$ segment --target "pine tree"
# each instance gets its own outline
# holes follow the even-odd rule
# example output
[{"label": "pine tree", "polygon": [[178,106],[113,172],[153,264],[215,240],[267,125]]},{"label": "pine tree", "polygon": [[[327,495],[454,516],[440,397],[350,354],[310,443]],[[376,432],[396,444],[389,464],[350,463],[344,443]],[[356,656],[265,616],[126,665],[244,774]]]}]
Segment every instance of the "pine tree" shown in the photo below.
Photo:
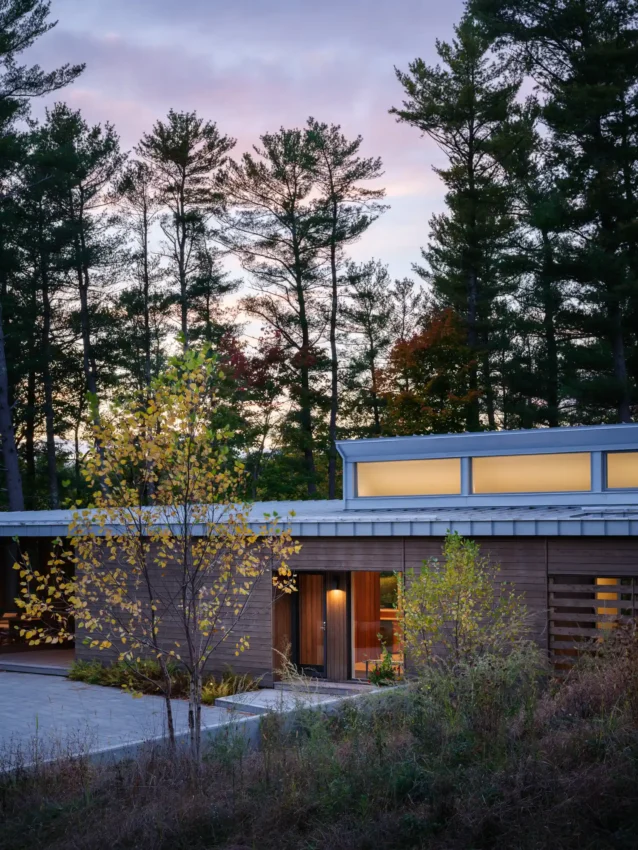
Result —
[{"label": "pine tree", "polygon": [[282,129],[278,133],[261,136],[261,146],[243,156],[240,162],[231,164],[220,185],[229,205],[216,234],[221,243],[239,257],[244,269],[250,273],[256,293],[243,300],[244,308],[280,337],[290,353],[291,379],[287,388],[295,404],[294,420],[287,432],[303,460],[303,473],[308,495],[312,497],[317,494],[316,444],[315,414],[325,408],[322,375],[325,369],[325,356],[321,349],[324,331],[323,310],[325,247],[327,240],[326,219],[311,196],[315,185],[316,149],[304,131]]},{"label": "pine tree", "polygon": [[[77,313],[82,354],[82,365],[87,392],[91,399],[93,422],[99,421],[98,394],[100,387],[99,362],[106,367],[111,363],[112,347],[117,345],[117,340],[108,337],[110,323],[103,297],[111,282],[111,274],[116,258],[117,239],[112,230],[112,221],[107,208],[112,182],[118,179],[124,158],[120,151],[118,136],[111,125],[89,127],[79,111],[72,110],[64,104],[56,104],[47,114],[47,119],[40,131],[41,159],[47,163],[51,176],[47,184],[47,194],[56,211],[66,246],[63,259],[77,295]],[[99,358],[98,339],[103,353]]]},{"label": "pine tree", "polygon": [[361,135],[352,140],[346,139],[338,125],[329,125],[310,118],[307,123],[308,136],[316,151],[315,178],[320,197],[319,203],[327,225],[327,250],[329,262],[330,296],[329,319],[329,339],[331,362],[331,374],[329,436],[328,499],[336,498],[337,455],[336,446],[339,405],[339,370],[337,340],[337,327],[339,304],[339,268],[343,260],[343,251],[358,240],[386,208],[378,202],[385,196],[385,190],[370,188],[367,184],[383,176],[381,158],[362,158],[359,153],[363,140]]},{"label": "pine tree", "polygon": [[3,0],[0,6],[0,431],[8,505],[10,510],[20,510],[25,506],[12,417],[9,376],[5,345],[5,334],[2,310],[10,285],[10,277],[15,268],[15,257],[11,245],[11,226],[14,214],[14,200],[20,191],[19,167],[23,160],[22,138],[16,130],[16,122],[27,115],[29,100],[60,89],[75,80],[83,70],[83,66],[65,65],[51,72],[45,72],[38,66],[22,66],[17,64],[17,57],[54,26],[48,19],[50,3],[41,0]]},{"label": "pine tree", "polygon": [[389,272],[386,266],[376,260],[360,265],[350,264],[347,270],[345,299],[341,309],[341,318],[347,343],[344,387],[346,398],[344,406],[351,424],[349,431],[357,436],[379,436],[383,430],[383,415],[384,401],[382,389],[382,374],[387,361],[388,353],[400,330]]},{"label": "pine tree", "polygon": [[514,226],[511,215],[509,187],[494,153],[494,138],[511,111],[520,85],[518,78],[509,74],[506,64],[489,58],[490,42],[482,27],[466,15],[455,30],[455,38],[451,45],[437,40],[437,51],[445,66],[428,67],[420,58],[410,65],[409,73],[396,72],[407,96],[402,108],[392,110],[399,120],[411,124],[436,141],[448,158],[448,168],[435,169],[445,183],[448,212],[431,218],[430,247],[422,252],[427,266],[414,269],[432,285],[439,303],[464,317],[468,347],[474,353],[469,376],[468,430],[478,430],[482,425],[480,399],[490,428],[497,427],[491,356],[491,334],[499,319],[499,299],[508,293],[499,273],[500,256],[507,248]]},{"label": "pine tree", "polygon": [[113,198],[119,209],[117,224],[119,231],[129,243],[127,269],[132,279],[117,298],[116,314],[119,327],[123,370],[131,376],[134,388],[141,391],[158,375],[163,363],[162,347],[167,334],[168,300],[163,289],[164,277],[159,258],[152,248],[153,232],[160,213],[160,203],[154,186],[152,169],[145,163],[134,160],[128,164],[114,187]]},{"label": "pine tree", "polygon": [[235,140],[220,133],[215,123],[202,119],[194,112],[176,112],[171,109],[165,121],[157,121],[150,133],[145,134],[136,149],[137,154],[151,167],[160,202],[169,211],[161,218],[161,226],[165,239],[165,252],[173,285],[174,298],[179,307],[182,343],[184,350],[189,348],[189,289],[200,271],[199,253],[208,236],[207,223],[222,201],[215,180],[226,164],[227,156],[235,144]]},{"label": "pine tree", "polygon": [[578,284],[577,307],[573,316],[580,341],[579,385],[574,388],[580,407],[600,420],[630,421],[636,400],[637,375],[631,375],[632,347],[636,347],[635,306],[638,296],[638,253],[637,249],[638,193],[636,162],[638,158],[638,7],[635,0],[557,0],[550,4],[542,0],[529,0],[523,5],[513,0],[473,0],[471,6],[506,52],[524,64],[535,80],[542,97],[542,117],[555,159],[560,189],[573,236],[570,276]]}]

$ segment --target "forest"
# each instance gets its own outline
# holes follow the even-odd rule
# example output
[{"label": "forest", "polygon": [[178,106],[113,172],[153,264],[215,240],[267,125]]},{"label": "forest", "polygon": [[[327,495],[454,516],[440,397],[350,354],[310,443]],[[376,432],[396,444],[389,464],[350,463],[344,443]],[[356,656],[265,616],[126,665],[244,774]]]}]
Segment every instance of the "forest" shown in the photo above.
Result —
[{"label": "forest", "polygon": [[[381,256],[354,263],[350,247],[387,212],[382,163],[361,136],[349,136],[327,116],[311,117],[300,127],[255,128],[255,146],[241,157],[213,116],[175,109],[157,119],[131,151],[123,150],[115,125],[91,125],[64,101],[64,89],[82,75],[83,65],[52,70],[20,64],[20,54],[55,25],[45,0],[0,0],[0,429],[2,456],[0,504],[6,510],[60,508],[85,500],[80,471],[89,423],[99,421],[113,401],[142,395],[175,353],[202,346],[218,359],[223,382],[217,424],[233,430],[233,451],[247,463],[247,499],[339,498],[337,439],[633,421],[637,406],[638,360],[638,16],[635,0],[471,0],[450,41],[437,41],[437,65],[409,57],[396,69],[397,97],[389,112],[440,147],[446,162],[435,170],[445,189],[445,211],[423,221],[423,248],[412,279],[396,280]],[[41,121],[31,117],[31,101],[55,91],[57,100]]]}]

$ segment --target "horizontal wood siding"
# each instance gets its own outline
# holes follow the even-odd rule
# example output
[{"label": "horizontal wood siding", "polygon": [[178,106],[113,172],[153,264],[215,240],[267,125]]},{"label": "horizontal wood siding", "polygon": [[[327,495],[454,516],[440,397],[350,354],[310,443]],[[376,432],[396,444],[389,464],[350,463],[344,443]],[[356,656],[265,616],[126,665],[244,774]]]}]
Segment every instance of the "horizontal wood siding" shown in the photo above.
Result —
[{"label": "horizontal wood siding", "polygon": [[[481,551],[501,567],[500,578],[511,583],[524,595],[526,603],[533,617],[533,635],[542,647],[549,648],[548,623],[548,576],[638,576],[638,538],[591,538],[492,537],[479,539]],[[441,555],[443,538],[423,537],[398,538],[382,537],[332,538],[301,538],[302,550],[292,559],[291,566],[296,571],[399,571],[410,569],[420,570],[424,561]],[[244,633],[250,635],[250,649],[236,658],[233,637],[217,652],[210,669],[220,673],[225,663],[230,663],[236,671],[264,675],[264,685],[272,682],[272,596],[270,576],[264,576],[256,587],[248,609],[237,631],[237,638]],[[76,644],[78,658],[109,657],[83,646],[80,638]],[[166,634],[172,639],[180,639],[177,631],[169,627]]]},{"label": "horizontal wood siding", "polygon": [[631,576],[638,575],[638,538],[621,538],[606,537],[585,539],[575,538],[548,538],[548,574],[571,574],[599,576]]},{"label": "horizontal wood siding", "polygon": [[[263,676],[263,684],[272,685],[272,578],[269,571],[257,580],[239,623],[226,639],[213,653],[206,667],[207,672],[221,674],[229,664],[235,672]],[[117,657],[119,649],[116,645],[106,651],[84,645],[84,639],[92,637],[79,630],[76,639],[76,658],[83,660],[97,660],[108,663]],[[168,650],[175,648],[176,641],[182,648],[186,645],[185,635],[176,617],[167,618],[161,628],[161,645]],[[180,565],[169,563],[163,571],[162,580],[164,587],[174,592],[179,586]],[[243,635],[249,637],[249,648],[236,656],[236,644]],[[144,599],[144,592],[142,586],[134,591],[137,597]]]},{"label": "horizontal wood siding", "polygon": [[[500,581],[511,583],[519,593],[523,594],[532,618],[532,633],[535,640],[544,648],[548,647],[547,624],[547,592],[546,547],[544,538],[533,537],[529,538],[487,538],[479,539],[481,552],[488,557],[490,561],[500,566]],[[405,538],[405,559],[406,569],[422,570],[424,560],[441,557],[443,538]]]},{"label": "horizontal wood siding", "polygon": [[294,556],[290,563],[292,570],[337,571],[350,571],[367,570],[390,571],[402,569],[403,557],[403,538],[375,538],[300,538],[302,546],[300,553]]}]

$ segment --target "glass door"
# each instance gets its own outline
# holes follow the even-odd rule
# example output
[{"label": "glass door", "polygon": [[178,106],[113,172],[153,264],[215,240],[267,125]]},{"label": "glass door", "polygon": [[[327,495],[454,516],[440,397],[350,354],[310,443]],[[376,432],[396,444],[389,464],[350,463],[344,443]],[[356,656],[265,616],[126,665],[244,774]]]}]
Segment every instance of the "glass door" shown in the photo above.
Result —
[{"label": "glass door", "polygon": [[296,609],[297,632],[296,651],[296,663],[304,673],[325,678],[326,650],[326,591],[324,574],[299,572],[296,579],[297,591],[293,596]]}]

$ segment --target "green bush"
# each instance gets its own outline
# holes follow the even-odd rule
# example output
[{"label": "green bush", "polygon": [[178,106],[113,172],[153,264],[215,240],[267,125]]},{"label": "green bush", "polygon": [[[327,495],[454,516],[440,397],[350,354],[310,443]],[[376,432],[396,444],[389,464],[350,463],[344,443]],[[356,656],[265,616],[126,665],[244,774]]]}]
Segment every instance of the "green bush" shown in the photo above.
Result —
[{"label": "green bush", "polygon": [[[106,666],[99,661],[75,661],[71,667],[68,675],[70,679],[96,685],[121,688],[127,691],[155,695],[163,694],[163,681],[159,662],[145,659],[134,664],[118,661]],[[205,678],[203,685],[202,700],[204,704],[213,705],[216,698],[256,689],[260,682],[247,674],[238,675],[229,667],[218,681],[212,675]],[[169,664],[168,669],[171,682],[171,696],[175,698],[187,698],[189,681],[186,671],[177,664]]]}]

